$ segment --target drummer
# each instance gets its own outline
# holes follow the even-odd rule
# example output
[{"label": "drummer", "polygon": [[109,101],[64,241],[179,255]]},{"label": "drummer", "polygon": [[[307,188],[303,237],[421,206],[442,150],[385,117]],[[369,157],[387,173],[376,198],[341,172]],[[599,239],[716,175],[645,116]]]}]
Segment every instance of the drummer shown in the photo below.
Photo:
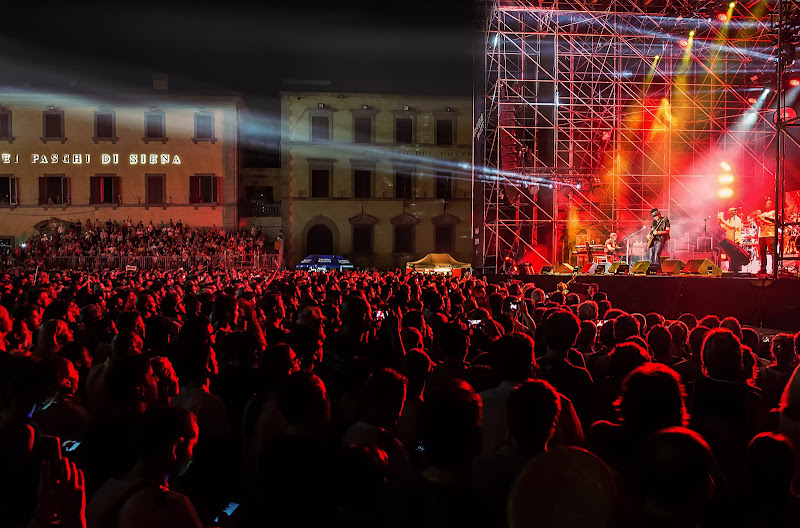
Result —
[{"label": "drummer", "polygon": [[717,219],[719,227],[725,231],[726,238],[736,244],[740,244],[742,240],[742,218],[737,214],[738,208],[730,207],[726,213],[718,212]]}]

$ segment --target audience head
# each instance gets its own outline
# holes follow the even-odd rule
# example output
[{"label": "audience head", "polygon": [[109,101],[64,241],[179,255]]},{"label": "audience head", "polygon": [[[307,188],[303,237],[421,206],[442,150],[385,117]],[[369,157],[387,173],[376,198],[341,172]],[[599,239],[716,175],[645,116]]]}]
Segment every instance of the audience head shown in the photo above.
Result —
[{"label": "audience head", "polygon": [[548,382],[541,380],[528,380],[514,388],[509,396],[507,404],[507,417],[509,434],[514,441],[528,453],[533,454],[546,450],[548,442],[552,438],[561,409],[560,399],[557,392]]},{"label": "audience head", "polygon": [[321,379],[310,372],[301,370],[290,375],[285,384],[279,389],[277,403],[282,415],[291,428],[298,433],[315,436],[323,432],[330,423],[330,404],[325,386]]},{"label": "audience head", "polygon": [[715,315],[708,315],[699,320],[697,324],[701,326],[705,326],[711,329],[719,328],[721,322],[719,318]]},{"label": "audience head", "polygon": [[470,343],[469,334],[462,324],[455,322],[442,325],[440,339],[439,341],[441,353],[443,359],[452,361],[463,362],[466,357]]},{"label": "audience head", "polygon": [[757,434],[750,442],[747,449],[747,465],[752,491],[758,496],[773,501],[779,500],[792,494],[792,483],[796,476],[796,458],[791,443],[785,435],[769,432]]},{"label": "audience head", "polygon": [[682,517],[680,521],[695,524],[701,508],[710,501],[714,488],[715,460],[707,443],[699,434],[684,427],[671,427],[656,432],[645,443],[641,458],[638,478],[636,484],[645,500],[657,514],[674,519],[675,515]]},{"label": "audience head", "polygon": [[743,339],[742,328],[740,323],[738,319],[734,317],[730,316],[724,318],[720,323],[719,328],[726,328],[732,332],[740,341]]},{"label": "audience head", "polygon": [[672,338],[668,329],[663,324],[656,324],[651,327],[648,327],[647,339],[648,351],[652,357],[665,356],[669,354]]},{"label": "audience head", "polygon": [[144,414],[138,432],[136,440],[136,449],[139,460],[154,465],[165,474],[178,473],[192,461],[194,448],[197,443],[199,432],[197,420],[193,413],[178,407],[163,405],[153,405]]},{"label": "audience head", "polygon": [[689,331],[685,323],[679,321],[675,321],[670,324],[668,328],[670,335],[672,344],[684,348],[688,343],[688,339]]},{"label": "audience head", "polygon": [[688,425],[688,418],[685,406],[686,395],[678,374],[667,366],[657,363],[647,363],[638,367],[624,378],[620,398],[616,403],[620,410],[625,427],[643,434],[667,427]]},{"label": "audience head", "polygon": [[693,330],[697,325],[697,318],[694,314],[688,313],[684,313],[679,316],[678,321],[683,322],[686,326],[689,331]]},{"label": "audience head", "polygon": [[60,319],[51,319],[42,324],[39,331],[37,345],[37,353],[40,357],[47,358],[53,358],[63,347],[67,343],[73,341],[73,334],[66,322]]},{"label": "audience head", "polygon": [[581,321],[595,321],[598,317],[598,305],[595,301],[591,300],[590,301],[586,301],[580,304],[578,310],[578,316]]},{"label": "audience head", "polygon": [[508,527],[513,528],[537,527],[548,528],[611,528],[619,524],[619,496],[614,476],[609,467],[596,456],[588,451],[575,447],[557,447],[532,459],[522,470],[511,488],[508,503]]},{"label": "audience head", "polygon": [[389,458],[385,451],[376,447],[357,445],[352,445],[342,448],[338,453],[334,465],[335,470],[338,477],[337,484],[332,491],[335,497],[337,509],[342,516],[355,518],[357,525],[365,521],[369,523],[377,523],[380,519],[380,513],[388,487],[390,473]]},{"label": "audience head", "polygon": [[364,417],[365,421],[373,425],[388,429],[395,425],[402,412],[406,397],[407,381],[405,377],[394,370],[387,368],[382,368],[372,373],[366,382],[363,395]]},{"label": "audience head", "polygon": [[577,316],[571,312],[563,309],[559,309],[551,312],[545,321],[543,332],[546,344],[548,349],[561,353],[566,353],[575,343],[580,330],[580,322]]},{"label": "audience head", "polygon": [[702,360],[705,373],[711,378],[732,382],[741,382],[743,378],[743,353],[741,344],[734,334],[728,329],[716,328],[708,333],[703,343],[702,352]]},{"label": "audience head", "polygon": [[499,379],[506,381],[520,381],[531,377],[535,367],[534,342],[532,338],[526,334],[519,332],[515,332],[501,336],[493,345],[490,354],[490,360],[492,369]]},{"label": "audience head", "polygon": [[781,333],[773,337],[771,345],[772,355],[775,357],[776,365],[781,371],[792,371],[797,367],[799,359],[795,347],[794,336],[790,334]]},{"label": "audience head", "polygon": [[147,407],[158,399],[158,388],[149,359],[140,355],[127,355],[113,361],[107,371],[105,385],[108,399],[112,407],[124,412],[143,412]]},{"label": "audience head", "polygon": [[628,314],[624,314],[616,317],[613,321],[613,330],[614,338],[617,343],[620,343],[631,337],[640,335],[640,322],[633,316]]},{"label": "audience head", "polygon": [[413,348],[407,351],[404,361],[404,372],[408,380],[407,389],[407,396],[408,400],[421,398],[425,387],[426,380],[433,366],[433,363],[428,355],[424,350],[417,348]]},{"label": "audience head", "polygon": [[171,362],[167,357],[152,357],[150,362],[157,385],[159,403],[168,405],[174,397],[178,395],[179,391],[179,381]]},{"label": "audience head", "polygon": [[143,345],[142,337],[137,333],[131,330],[123,330],[114,337],[111,342],[112,360],[113,360],[130,355],[137,355],[142,353]]},{"label": "audience head", "polygon": [[445,471],[460,471],[470,467],[473,459],[480,451],[482,409],[482,400],[469,384],[461,380],[452,380],[443,383],[426,392],[426,397],[420,409],[418,420],[419,435],[428,460],[432,467]]},{"label": "audience head", "polygon": [[631,342],[626,342],[617,345],[612,349],[609,355],[610,361],[610,371],[612,376],[618,380],[622,380],[631,372],[638,367],[650,361],[650,357],[645,349],[638,344]]},{"label": "audience head", "polygon": [[590,320],[583,320],[580,324],[580,331],[577,340],[577,348],[583,353],[590,352],[592,351],[597,337],[598,331],[594,321]]},{"label": "audience head", "polygon": [[697,326],[690,331],[689,338],[689,346],[693,357],[700,359],[704,340],[710,329],[703,326]]},{"label": "audience head", "polygon": [[659,325],[665,325],[665,318],[660,314],[653,312],[649,312],[645,317],[645,324],[642,328],[643,331],[649,332],[654,326]]}]

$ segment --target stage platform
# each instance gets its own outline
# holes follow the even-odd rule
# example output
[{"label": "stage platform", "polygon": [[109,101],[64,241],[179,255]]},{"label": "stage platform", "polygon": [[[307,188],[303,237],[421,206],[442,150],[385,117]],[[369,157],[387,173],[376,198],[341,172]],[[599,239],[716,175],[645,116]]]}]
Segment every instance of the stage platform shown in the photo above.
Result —
[{"label": "stage platform", "polygon": [[[583,275],[577,274],[573,283],[596,283],[601,291],[606,293],[612,305],[633,312],[644,313],[657,312],[673,320],[683,313],[691,312],[699,317],[710,314],[737,317],[742,324],[794,333],[800,331],[800,278],[781,278],[777,279],[727,276],[719,277],[648,275]],[[532,282],[547,292],[554,292],[559,282],[568,282],[572,276],[568,274],[548,274],[544,275],[486,275],[487,280],[491,283],[504,282],[515,279],[524,282]]]}]

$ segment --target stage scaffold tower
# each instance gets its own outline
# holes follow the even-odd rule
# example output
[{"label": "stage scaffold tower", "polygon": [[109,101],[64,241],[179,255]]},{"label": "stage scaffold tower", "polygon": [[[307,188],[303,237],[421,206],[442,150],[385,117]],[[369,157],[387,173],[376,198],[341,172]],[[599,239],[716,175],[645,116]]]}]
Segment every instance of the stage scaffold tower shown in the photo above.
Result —
[{"label": "stage scaffold tower", "polygon": [[773,8],[766,2],[739,4],[653,0],[544,1],[500,0],[488,6],[485,27],[484,92],[476,103],[475,236],[475,265],[495,272],[504,263],[530,262],[538,273],[540,266],[568,262],[573,249],[587,241],[602,243],[611,231],[618,232],[621,239],[650,223],[650,208],[658,207],[672,219],[674,241],[703,226],[703,216],[719,210],[720,163],[732,164],[736,181],[727,183],[733,194],[725,204],[737,205],[754,193],[771,194],[776,171],[774,150],[774,94],[776,42]]}]

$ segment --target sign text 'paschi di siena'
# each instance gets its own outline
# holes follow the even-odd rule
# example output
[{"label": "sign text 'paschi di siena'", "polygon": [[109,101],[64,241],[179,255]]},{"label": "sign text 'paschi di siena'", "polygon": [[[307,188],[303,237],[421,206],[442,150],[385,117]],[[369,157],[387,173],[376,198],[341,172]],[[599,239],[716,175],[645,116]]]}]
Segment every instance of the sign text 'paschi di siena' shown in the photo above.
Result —
[{"label": "sign text 'paschi di siena'", "polygon": [[[54,164],[89,164],[98,162],[103,165],[116,165],[120,163],[120,159],[126,159],[118,154],[102,154],[98,156],[87,154],[45,154],[31,154],[28,159],[31,164],[49,165]],[[181,165],[181,158],[175,154],[128,154],[127,159],[129,165]],[[0,153],[0,164],[19,164],[23,158],[18,154]]]}]

